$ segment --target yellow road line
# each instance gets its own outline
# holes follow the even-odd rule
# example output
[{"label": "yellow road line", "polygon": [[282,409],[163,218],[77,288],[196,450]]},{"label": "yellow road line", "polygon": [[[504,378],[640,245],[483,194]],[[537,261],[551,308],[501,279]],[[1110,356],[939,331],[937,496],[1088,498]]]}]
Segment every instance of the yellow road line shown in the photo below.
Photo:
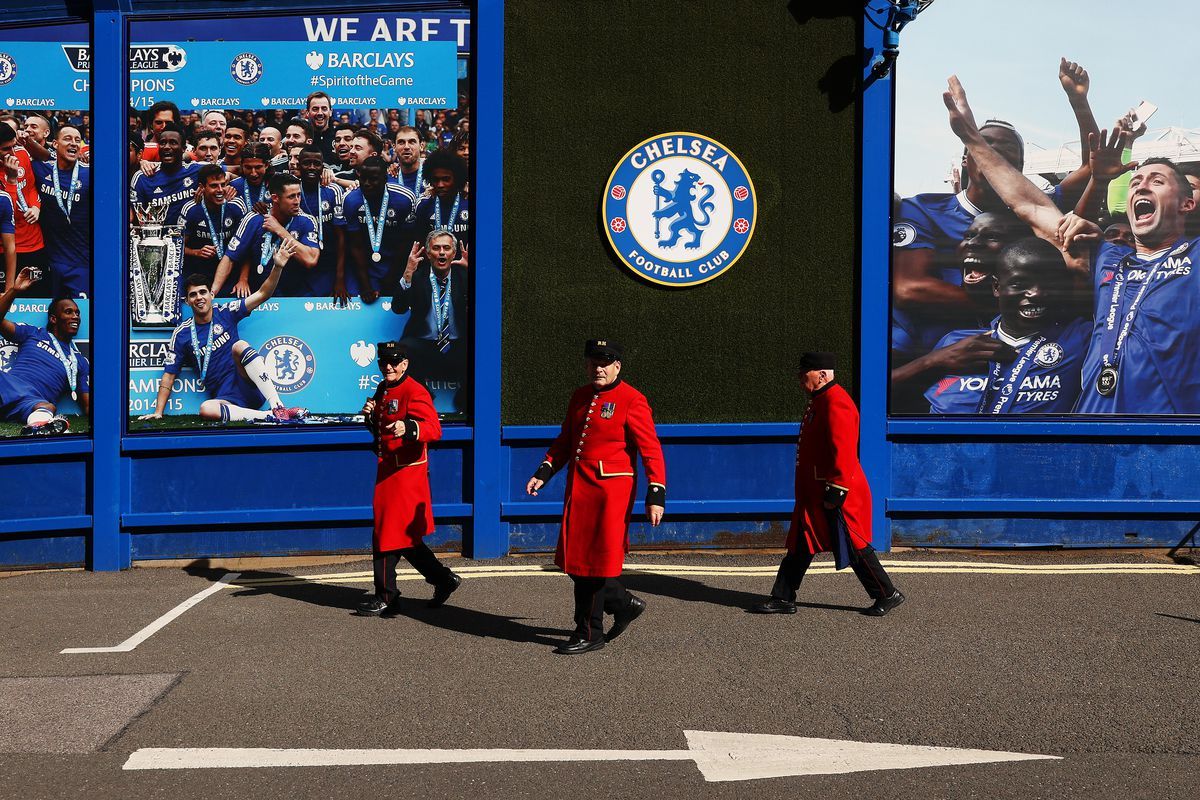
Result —
[{"label": "yellow road line", "polygon": [[[983,562],[921,562],[888,560],[882,562],[890,571],[898,573],[959,574],[1064,575],[1132,574],[1153,575],[1183,575],[1200,574],[1200,566],[1175,564],[1111,563],[1049,565],[1011,564]],[[768,577],[777,573],[776,565],[718,567],[714,566],[626,564],[625,573],[686,577]],[[370,571],[299,576],[284,576],[243,579],[228,585],[242,587],[299,585],[309,583],[370,583],[374,578]],[[563,574],[556,566],[547,565],[504,565],[456,567],[455,572],[466,578],[559,576]],[[809,574],[829,574],[835,572],[834,565],[828,561],[812,565]],[[397,570],[397,579],[408,581],[423,579],[414,569]]]}]

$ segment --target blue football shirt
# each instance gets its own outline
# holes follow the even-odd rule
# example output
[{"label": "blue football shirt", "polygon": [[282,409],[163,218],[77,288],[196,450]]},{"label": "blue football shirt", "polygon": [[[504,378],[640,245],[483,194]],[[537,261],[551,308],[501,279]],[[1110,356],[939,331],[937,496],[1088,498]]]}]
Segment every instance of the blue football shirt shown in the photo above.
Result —
[{"label": "blue football shirt", "polygon": [[[940,279],[954,286],[962,286],[961,266],[955,250],[974,219],[982,211],[968,200],[965,191],[957,194],[935,193],[923,194],[902,200],[900,210],[892,231],[892,245],[895,250],[934,250],[934,264]],[[943,336],[951,330],[952,325],[941,319],[930,319],[916,312],[892,307],[891,348],[912,357],[928,353]]]},{"label": "blue football shirt", "polygon": [[[1083,364],[1082,389],[1076,412],[1094,414],[1200,414],[1200,284],[1193,266],[1200,238],[1180,241],[1158,253],[1138,256],[1125,246],[1105,242],[1098,248],[1093,264],[1095,291],[1095,316],[1088,350]],[[1111,361],[1116,341],[1133,304],[1141,294],[1141,300],[1119,354],[1118,377],[1114,393],[1106,398],[1095,387],[1107,355]],[[1120,284],[1121,290],[1114,304],[1114,291]]]},{"label": "blue football shirt", "polygon": [[[208,350],[208,365],[204,380],[205,391],[208,397],[214,399],[241,398],[243,394],[241,384],[245,382],[238,372],[232,350],[233,344],[239,340],[238,322],[251,314],[241,298],[225,304],[214,306],[210,323],[197,324],[195,332],[200,348]],[[201,371],[193,343],[190,321],[175,327],[164,362],[164,372],[173,375],[178,375],[184,366],[190,366],[199,375]],[[208,345],[210,327],[212,332],[212,343]]]},{"label": "blue football shirt", "polygon": [[[1014,348],[1018,354],[1016,361],[999,365],[998,372],[944,376],[924,393],[933,414],[1064,414],[1072,411],[1080,391],[1080,370],[1091,329],[1091,321],[1080,318],[1050,326],[1035,336],[1016,338],[1006,335],[996,317],[989,329],[961,329],[950,332],[937,345],[937,350],[972,336],[987,333]],[[1010,398],[1006,403],[998,403],[1004,397]]]},{"label": "blue football shirt", "polygon": [[[272,259],[278,244],[273,234],[271,245],[264,254],[263,244],[268,233],[263,227],[264,218],[261,214],[250,212],[243,218],[233,237],[229,240],[227,254],[235,266],[232,278],[235,282],[242,263],[250,263],[249,282],[252,290],[257,290],[263,283],[273,267]],[[288,220],[284,228],[303,245],[315,248],[319,246],[315,220],[304,212]],[[284,268],[276,294],[280,296],[295,296],[306,269],[293,259]]]},{"label": "blue football shirt", "polygon": [[[12,387],[21,397],[55,403],[65,393],[70,391],[67,369],[58,356],[51,339],[53,335],[43,328],[23,323],[14,323],[15,329],[9,340],[18,345],[16,354],[11,360],[7,372]],[[78,364],[76,391],[81,394],[90,392],[90,365],[87,359],[81,355],[75,343],[66,344],[59,342],[65,356],[74,351]],[[4,401],[9,402],[15,399],[5,396]]]},{"label": "blue football shirt", "polygon": [[343,205],[343,214],[347,236],[357,236],[363,240],[367,257],[367,272],[374,290],[391,292],[391,287],[383,287],[384,280],[400,258],[407,258],[405,248],[411,240],[408,234],[406,223],[413,209],[415,198],[409,190],[397,184],[390,183],[385,186],[388,193],[388,207],[379,249],[381,259],[378,263],[370,259],[371,249],[367,217],[368,211],[373,219],[378,218],[379,206],[374,204],[364,209],[364,198],[360,188],[353,189],[346,195]]},{"label": "blue football shirt", "polygon": [[190,161],[174,172],[169,173],[162,169],[148,176],[140,171],[135,173],[131,182],[130,195],[131,203],[144,205],[149,204],[156,206],[167,205],[166,221],[171,222],[177,220],[183,205],[195,197],[198,185],[196,176],[202,166],[198,163]]},{"label": "blue football shirt", "polygon": [[[47,263],[65,277],[71,276],[70,287],[73,293],[89,291],[91,257],[91,206],[92,202],[90,168],[82,163],[72,184],[72,169],[60,170],[55,161],[32,163],[41,200],[41,214],[39,219],[45,243]],[[71,208],[69,218],[65,207]]]}]

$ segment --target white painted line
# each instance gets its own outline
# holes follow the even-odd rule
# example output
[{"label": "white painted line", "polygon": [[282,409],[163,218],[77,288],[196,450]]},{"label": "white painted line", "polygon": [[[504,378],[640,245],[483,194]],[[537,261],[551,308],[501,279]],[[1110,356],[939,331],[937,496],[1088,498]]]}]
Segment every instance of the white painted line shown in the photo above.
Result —
[{"label": "white painted line", "polygon": [[684,731],[689,749],[675,750],[460,749],[286,749],[264,748],[145,748],[133,752],[122,768],[128,770],[225,769],[525,762],[646,761],[694,761],[706,781],[719,782],[781,777],[1049,759],[1059,757],[1034,754],[940,747],[858,742],[790,736],[694,731]]},{"label": "white painted line", "polygon": [[103,653],[130,652],[161,629],[209,596],[225,588],[230,582],[238,577],[240,573],[228,573],[211,585],[173,608],[118,645],[110,647],[95,647],[67,648],[60,651],[60,654]]},{"label": "white painted line", "polygon": [[688,750],[655,750],[643,751],[587,750],[445,749],[285,749],[263,748],[143,748],[134,752],[123,766],[124,770],[344,766],[516,762],[620,761],[641,760],[693,760],[693,754]]}]

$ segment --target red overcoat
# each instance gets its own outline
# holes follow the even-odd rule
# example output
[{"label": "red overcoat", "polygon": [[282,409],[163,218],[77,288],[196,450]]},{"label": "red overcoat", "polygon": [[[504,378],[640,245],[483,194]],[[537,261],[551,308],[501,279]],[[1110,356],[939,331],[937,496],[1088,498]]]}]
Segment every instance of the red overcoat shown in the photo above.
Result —
[{"label": "red overcoat", "polygon": [[848,393],[839,385],[831,383],[814,393],[803,421],[797,448],[795,483],[795,504],[787,541],[788,552],[794,552],[802,548],[813,554],[831,550],[831,540],[823,500],[827,482],[847,491],[843,511],[852,546],[859,550],[871,543],[871,498],[869,486],[858,459],[859,413]]},{"label": "red overcoat", "polygon": [[555,470],[567,470],[564,506],[555,562],[567,574],[588,577],[615,577],[620,575],[628,545],[628,526],[636,484],[635,453],[640,453],[650,485],[666,486],[665,463],[647,398],[629,384],[619,380],[599,391],[588,385],[573,392],[561,430],[544,459]]},{"label": "red overcoat", "polygon": [[[373,548],[379,552],[406,548],[418,544],[424,536],[435,531],[428,471],[428,456],[427,443],[441,438],[442,430],[430,394],[421,384],[406,376],[398,384],[386,388],[377,398],[370,422],[378,434],[378,463],[373,502],[374,518]],[[409,426],[415,426],[416,438],[396,437],[385,427],[398,420],[406,420]]]}]

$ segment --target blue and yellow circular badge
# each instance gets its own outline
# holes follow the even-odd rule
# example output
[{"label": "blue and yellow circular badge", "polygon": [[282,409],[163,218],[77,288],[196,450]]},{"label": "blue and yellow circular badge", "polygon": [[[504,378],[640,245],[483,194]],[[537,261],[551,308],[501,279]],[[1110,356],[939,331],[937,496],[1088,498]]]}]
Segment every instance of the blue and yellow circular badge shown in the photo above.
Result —
[{"label": "blue and yellow circular badge", "polygon": [[702,284],[726,272],[745,253],[754,232],[757,207],[753,184],[744,166],[734,154],[714,139],[695,133],[673,132],[657,135],[638,144],[621,159],[606,184],[602,210],[606,233],[616,255],[629,269],[645,279],[665,286],[686,287]]}]

